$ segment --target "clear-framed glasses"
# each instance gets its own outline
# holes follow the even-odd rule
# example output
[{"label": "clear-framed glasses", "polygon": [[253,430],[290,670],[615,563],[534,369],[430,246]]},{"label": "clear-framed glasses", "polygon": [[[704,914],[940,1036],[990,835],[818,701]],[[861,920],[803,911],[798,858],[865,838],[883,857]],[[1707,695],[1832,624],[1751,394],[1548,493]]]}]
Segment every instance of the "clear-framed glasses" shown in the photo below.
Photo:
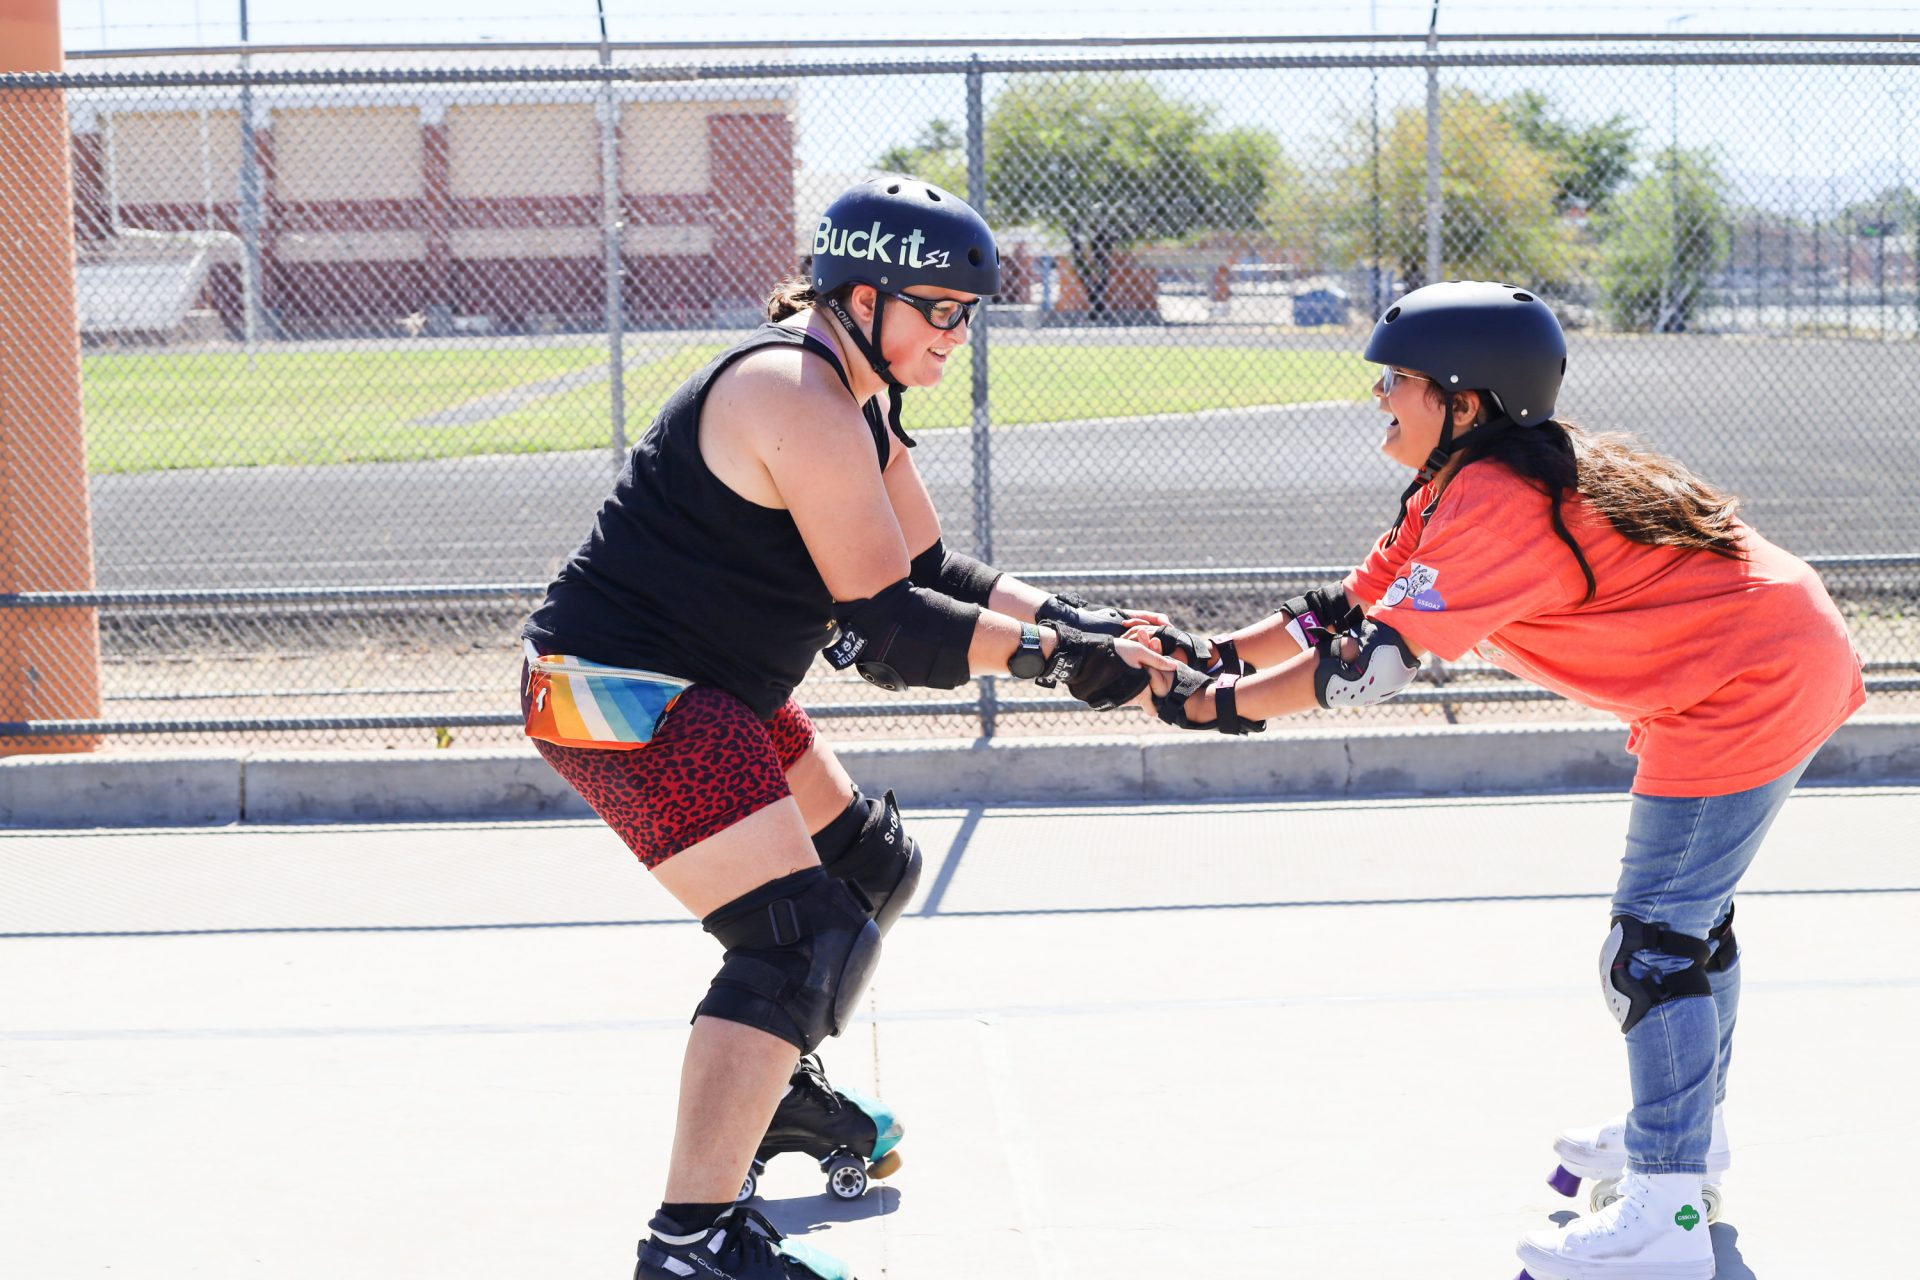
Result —
[{"label": "clear-framed glasses", "polygon": [[963,323],[970,324],[975,310],[984,299],[967,302],[949,298],[933,299],[923,298],[904,293],[894,292],[886,295],[904,303],[921,313],[928,323],[937,330],[948,331],[956,329]]},{"label": "clear-framed glasses", "polygon": [[1432,378],[1422,374],[1398,370],[1390,366],[1384,366],[1379,378],[1380,395],[1391,396],[1402,379],[1415,379],[1433,382]]}]

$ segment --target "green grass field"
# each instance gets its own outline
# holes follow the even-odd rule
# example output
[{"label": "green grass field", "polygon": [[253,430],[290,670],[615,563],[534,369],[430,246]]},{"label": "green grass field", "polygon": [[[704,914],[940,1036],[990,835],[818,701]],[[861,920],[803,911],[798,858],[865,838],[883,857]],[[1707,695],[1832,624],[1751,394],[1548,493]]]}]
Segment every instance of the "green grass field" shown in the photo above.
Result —
[{"label": "green grass field", "polygon": [[[409,345],[374,351],[263,352],[251,363],[240,353],[90,352],[83,362],[90,468],[97,474],[231,466],[314,465],[601,448],[610,443],[609,382],[593,373],[604,365],[605,349],[589,344],[448,349]],[[1356,354],[1233,347],[1008,344],[993,351],[993,414],[996,424],[1065,421],[1361,397],[1371,372]],[[643,357],[629,357],[626,379],[628,439],[637,438],[675,387],[721,347],[662,345]],[[910,430],[959,427],[971,422],[970,352],[963,350],[940,387],[910,396],[906,418]]]}]

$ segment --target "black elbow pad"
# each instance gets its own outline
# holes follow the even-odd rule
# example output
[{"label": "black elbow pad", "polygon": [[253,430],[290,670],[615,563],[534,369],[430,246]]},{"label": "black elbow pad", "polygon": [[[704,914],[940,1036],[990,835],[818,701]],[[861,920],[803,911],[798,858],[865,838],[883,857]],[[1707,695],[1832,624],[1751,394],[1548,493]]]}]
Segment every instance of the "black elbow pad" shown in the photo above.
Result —
[{"label": "black elbow pad", "polygon": [[830,664],[840,671],[852,666],[869,682],[896,691],[911,687],[956,688],[971,678],[968,654],[980,609],[902,579],[870,598],[836,604],[836,635],[824,652]]},{"label": "black elbow pad", "polygon": [[960,553],[947,550],[942,540],[938,540],[911,562],[910,579],[913,585],[937,592],[957,601],[983,606],[990,602],[992,589],[1003,574],[985,563]]}]

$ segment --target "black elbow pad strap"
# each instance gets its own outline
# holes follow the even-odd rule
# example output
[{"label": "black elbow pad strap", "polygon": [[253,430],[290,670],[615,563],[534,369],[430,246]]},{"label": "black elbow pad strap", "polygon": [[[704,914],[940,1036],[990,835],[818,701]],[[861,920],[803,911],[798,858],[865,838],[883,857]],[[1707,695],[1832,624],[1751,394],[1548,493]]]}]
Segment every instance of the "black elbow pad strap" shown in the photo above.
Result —
[{"label": "black elbow pad strap", "polygon": [[1330,634],[1349,634],[1355,631],[1365,616],[1364,609],[1349,602],[1343,583],[1335,583],[1325,587],[1312,590],[1286,601],[1282,608],[1301,633],[1296,637],[1308,648],[1316,646]]},{"label": "black elbow pad strap", "polygon": [[910,581],[915,586],[938,592],[957,601],[983,606],[990,602],[992,589],[1003,574],[973,557],[945,549],[943,541],[938,539],[933,545],[912,560],[910,567]]},{"label": "black elbow pad strap", "polygon": [[870,598],[836,604],[836,635],[824,652],[830,664],[840,671],[852,666],[869,682],[896,691],[911,687],[956,688],[970,679],[968,654],[980,609],[902,579]]}]

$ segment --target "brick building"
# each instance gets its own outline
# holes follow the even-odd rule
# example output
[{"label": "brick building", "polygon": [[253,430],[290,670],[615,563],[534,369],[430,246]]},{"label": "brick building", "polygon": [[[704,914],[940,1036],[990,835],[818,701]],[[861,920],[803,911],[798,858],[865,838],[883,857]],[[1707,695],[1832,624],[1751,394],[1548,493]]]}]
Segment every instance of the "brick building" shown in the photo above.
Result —
[{"label": "brick building", "polygon": [[[498,328],[600,326],[605,313],[602,91],[598,86],[483,85],[440,88],[263,89],[254,91],[254,144],[261,180],[262,305],[274,330],[289,336],[392,331],[405,317],[439,330],[463,321]],[[626,314],[635,325],[709,325],[758,307],[772,282],[794,264],[793,87],[763,83],[616,87],[613,146]],[[133,231],[241,231],[242,136],[237,91],[187,89],[157,100],[96,99],[75,111],[75,211],[82,258]],[[242,304],[239,256],[228,254],[210,268],[201,301],[237,329]]]}]

